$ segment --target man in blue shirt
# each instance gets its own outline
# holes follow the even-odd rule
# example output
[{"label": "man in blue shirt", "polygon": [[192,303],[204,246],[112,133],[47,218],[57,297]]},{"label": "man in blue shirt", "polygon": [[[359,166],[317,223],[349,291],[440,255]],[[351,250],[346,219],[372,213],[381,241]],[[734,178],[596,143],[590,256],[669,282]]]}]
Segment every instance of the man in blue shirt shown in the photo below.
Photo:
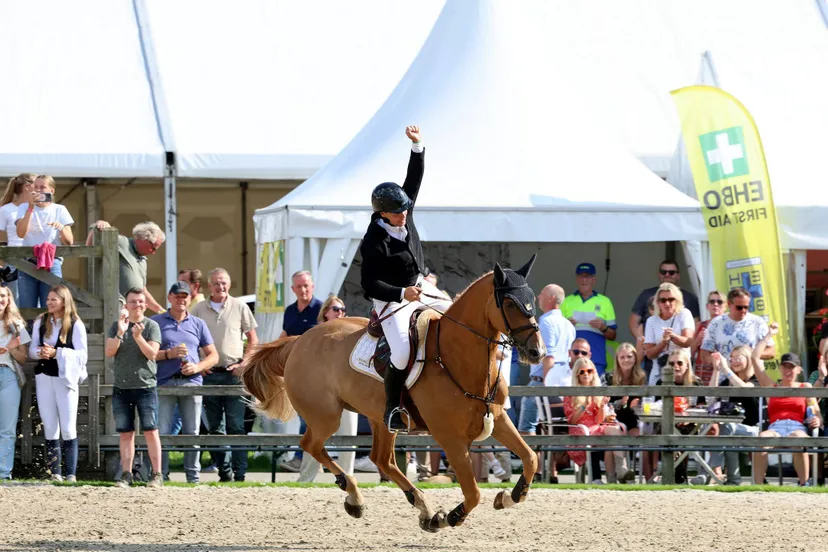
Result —
[{"label": "man in blue shirt", "polygon": [[[318,324],[318,316],[323,302],[313,296],[314,284],[310,271],[303,270],[293,274],[291,288],[298,300],[285,308],[283,319],[283,331],[279,337],[294,336],[302,335],[308,330]],[[285,471],[296,473],[300,471],[303,453],[300,449],[294,455],[292,459],[281,463],[280,467]],[[300,418],[300,425],[299,431],[302,435],[307,427],[304,420]]]},{"label": "man in blue shirt", "polygon": [[323,302],[313,296],[314,284],[310,272],[304,270],[295,273],[292,277],[292,289],[298,300],[285,308],[283,319],[283,331],[279,337],[294,336],[301,335],[317,324],[318,315]]},{"label": "man in blue shirt", "polygon": [[[187,283],[178,281],[170,288],[168,297],[171,307],[167,312],[151,317],[161,328],[161,346],[156,356],[158,386],[202,386],[202,374],[218,363],[219,357],[211,335],[204,321],[189,314],[190,288]],[[173,427],[175,406],[178,405],[182,421],[181,435],[198,435],[201,420],[202,396],[184,396],[158,395],[160,435],[170,435]],[[188,483],[198,483],[200,470],[199,452],[195,450],[184,454],[184,467]],[[162,472],[168,478],[168,451],[162,453]],[[199,360],[199,348],[203,353],[203,360]]]}]

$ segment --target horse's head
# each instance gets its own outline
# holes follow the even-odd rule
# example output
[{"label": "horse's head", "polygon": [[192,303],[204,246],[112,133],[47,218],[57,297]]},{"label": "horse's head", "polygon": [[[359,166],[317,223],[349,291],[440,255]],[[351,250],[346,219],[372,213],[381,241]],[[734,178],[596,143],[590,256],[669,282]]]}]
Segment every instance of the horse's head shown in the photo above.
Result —
[{"label": "horse's head", "polygon": [[521,354],[525,356],[530,363],[538,364],[547,352],[535,318],[535,295],[526,280],[537,255],[533,255],[526,264],[517,270],[505,269],[496,263],[494,269],[494,301],[489,304],[488,317],[490,322],[496,329],[510,338]]}]

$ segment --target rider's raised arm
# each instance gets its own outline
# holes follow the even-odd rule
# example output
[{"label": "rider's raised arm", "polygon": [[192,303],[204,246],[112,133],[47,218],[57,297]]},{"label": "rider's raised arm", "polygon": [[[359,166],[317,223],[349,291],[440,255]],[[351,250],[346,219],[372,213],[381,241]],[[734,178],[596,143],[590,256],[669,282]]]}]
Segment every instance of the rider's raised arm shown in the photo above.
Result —
[{"label": "rider's raised arm", "polygon": [[416,203],[419,190],[424,174],[424,147],[418,126],[410,126],[406,128],[406,134],[412,141],[412,147],[407,172],[406,178],[403,185],[403,189],[411,200]]}]

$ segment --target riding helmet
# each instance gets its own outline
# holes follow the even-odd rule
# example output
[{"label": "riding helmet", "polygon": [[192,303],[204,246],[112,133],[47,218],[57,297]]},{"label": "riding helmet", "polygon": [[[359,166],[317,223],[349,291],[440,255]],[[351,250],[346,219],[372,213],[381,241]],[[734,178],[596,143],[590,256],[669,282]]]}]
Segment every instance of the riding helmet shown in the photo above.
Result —
[{"label": "riding helmet", "polygon": [[397,184],[393,182],[386,182],[376,186],[372,193],[371,201],[374,212],[402,213],[410,209],[414,204],[402,188]]}]

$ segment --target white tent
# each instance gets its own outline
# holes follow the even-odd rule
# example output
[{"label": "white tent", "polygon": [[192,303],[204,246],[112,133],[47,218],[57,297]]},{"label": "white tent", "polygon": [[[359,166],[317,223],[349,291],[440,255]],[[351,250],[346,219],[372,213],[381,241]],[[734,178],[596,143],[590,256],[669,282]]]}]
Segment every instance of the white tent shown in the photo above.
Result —
[{"label": "white tent", "polygon": [[106,0],[85,0],[81,2],[0,2],[0,74],[2,78],[2,100],[0,109],[0,175],[11,175],[35,170],[56,176],[83,177],[162,177],[164,168],[164,149],[161,142],[132,3]]},{"label": "white tent", "polygon": [[[555,72],[547,20],[535,16],[547,4],[448,1],[416,61],[384,105],[345,149],[331,163],[283,199],[255,214],[257,244],[287,239],[285,279],[296,270],[311,268],[319,296],[337,292],[370,218],[369,195],[375,184],[390,179],[403,180],[408,153],[402,129],[414,121],[423,128],[427,146],[426,175],[415,213],[420,236],[426,241],[471,242],[642,242],[705,238],[697,203],[661,180],[632,157],[622,146],[602,136],[604,130],[588,115],[590,110],[570,88],[566,76]],[[281,315],[266,316],[265,326],[278,327]]]},{"label": "white tent", "polygon": [[307,179],[342,149],[389,95],[420,49],[444,1],[426,0],[411,4],[400,4],[383,0],[335,1],[248,0],[240,3],[221,0],[146,0],[148,25],[176,147],[177,175],[183,177],[250,179]]}]

